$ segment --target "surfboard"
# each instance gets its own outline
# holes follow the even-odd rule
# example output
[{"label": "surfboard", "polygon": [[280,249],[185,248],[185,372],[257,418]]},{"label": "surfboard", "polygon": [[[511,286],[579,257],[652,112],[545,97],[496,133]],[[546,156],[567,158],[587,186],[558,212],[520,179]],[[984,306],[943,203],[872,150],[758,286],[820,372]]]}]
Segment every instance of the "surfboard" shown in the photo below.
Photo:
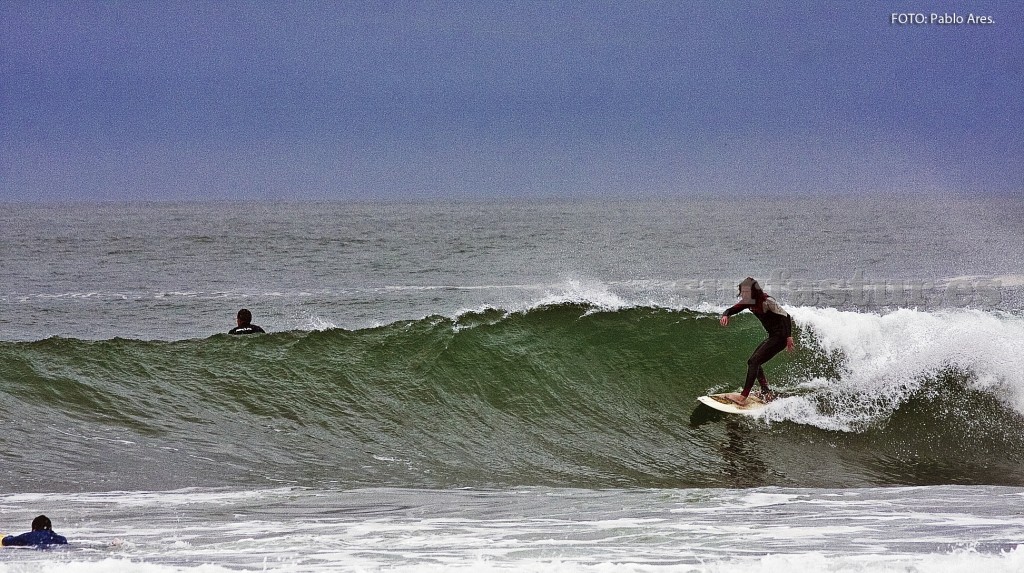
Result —
[{"label": "surfboard", "polygon": [[757,413],[765,408],[768,404],[752,394],[745,405],[738,405],[728,397],[730,394],[735,395],[738,393],[723,393],[697,397],[698,401],[716,410],[727,413],[745,415],[752,415]]}]

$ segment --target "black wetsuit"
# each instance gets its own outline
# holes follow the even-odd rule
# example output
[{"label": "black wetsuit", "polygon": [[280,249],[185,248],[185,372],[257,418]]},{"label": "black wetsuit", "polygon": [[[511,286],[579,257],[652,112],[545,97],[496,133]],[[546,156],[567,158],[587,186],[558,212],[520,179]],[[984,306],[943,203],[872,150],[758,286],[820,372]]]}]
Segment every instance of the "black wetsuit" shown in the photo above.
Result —
[{"label": "black wetsuit", "polygon": [[724,316],[731,316],[744,310],[750,310],[762,324],[769,336],[755,350],[748,360],[748,369],[742,394],[744,397],[748,396],[756,378],[759,382],[763,391],[768,392],[769,388],[762,365],[786,348],[788,338],[792,336],[793,327],[792,318],[777,304],[773,298],[765,296],[759,303],[739,303],[725,311]]},{"label": "black wetsuit", "polygon": [[239,326],[229,331],[229,334],[236,335],[246,334],[261,333],[265,333],[265,330],[260,327],[256,325],[250,324]]},{"label": "black wetsuit", "polygon": [[52,530],[36,530],[15,536],[11,535],[4,537],[0,542],[4,546],[27,546],[44,547],[57,544],[62,545],[68,543],[66,538],[53,532]]}]

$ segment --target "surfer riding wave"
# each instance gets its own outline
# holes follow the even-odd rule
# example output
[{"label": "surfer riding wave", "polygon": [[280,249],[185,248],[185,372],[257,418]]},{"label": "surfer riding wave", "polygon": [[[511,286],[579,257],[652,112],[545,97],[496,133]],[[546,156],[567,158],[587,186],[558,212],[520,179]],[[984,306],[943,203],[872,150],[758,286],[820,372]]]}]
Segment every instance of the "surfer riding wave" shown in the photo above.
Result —
[{"label": "surfer riding wave", "polygon": [[740,301],[725,311],[719,321],[722,326],[728,326],[729,317],[744,310],[750,310],[758,319],[768,333],[768,337],[755,350],[747,361],[748,367],[745,382],[742,392],[729,394],[728,398],[741,405],[745,404],[754,384],[755,378],[759,382],[763,401],[770,401],[774,396],[769,387],[763,366],[784,349],[788,351],[794,350],[795,344],[792,336],[793,324],[791,316],[771,297],[764,292],[758,282],[753,277],[748,277],[739,284],[739,293]]}]

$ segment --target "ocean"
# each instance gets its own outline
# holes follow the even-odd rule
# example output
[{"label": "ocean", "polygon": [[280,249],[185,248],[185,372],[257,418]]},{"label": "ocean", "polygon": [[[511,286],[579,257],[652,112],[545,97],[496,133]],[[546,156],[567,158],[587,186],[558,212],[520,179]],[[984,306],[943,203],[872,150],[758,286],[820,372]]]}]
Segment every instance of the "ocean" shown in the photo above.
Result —
[{"label": "ocean", "polygon": [[[71,543],[66,548],[0,550],[0,573],[61,572],[382,571],[757,571],[1020,571],[1024,566],[1024,203],[1016,196],[824,196],[500,201],[4,204],[0,226],[0,532],[21,533],[42,512]],[[736,389],[764,329],[748,312],[721,328],[717,316],[736,300],[736,284],[752,275],[795,317],[797,349],[771,360],[766,373],[781,397],[757,417],[732,417],[699,406],[697,396]],[[269,334],[241,337],[226,335],[243,306]]]}]

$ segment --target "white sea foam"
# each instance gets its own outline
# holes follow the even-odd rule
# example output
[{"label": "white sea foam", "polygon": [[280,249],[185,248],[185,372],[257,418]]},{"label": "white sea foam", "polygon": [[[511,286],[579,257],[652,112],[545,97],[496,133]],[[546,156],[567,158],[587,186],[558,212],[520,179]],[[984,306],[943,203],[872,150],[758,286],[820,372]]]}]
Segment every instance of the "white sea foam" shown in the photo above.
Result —
[{"label": "white sea foam", "polygon": [[589,312],[611,312],[638,307],[657,308],[680,311],[685,310],[716,314],[722,312],[726,306],[690,296],[686,292],[680,291],[675,281],[597,281],[577,279],[566,279],[558,282],[547,283],[478,287],[484,290],[504,293],[493,302],[462,308],[457,314],[497,309],[507,312],[524,312],[546,306],[565,304],[578,304],[592,307]]},{"label": "white sea foam", "polygon": [[310,315],[304,321],[299,328],[300,330],[315,331],[324,331],[338,328],[336,324],[329,320],[320,316]]},{"label": "white sea foam", "polygon": [[[833,356],[842,361],[841,379],[835,380],[812,378],[802,380],[794,390],[800,395],[776,401],[764,414],[769,419],[787,419],[835,430],[849,430],[891,413],[911,394],[944,372],[953,371],[965,374],[972,389],[990,392],[1019,413],[1024,414],[1024,318],[1010,314],[976,310],[946,310],[930,312],[903,309],[883,314],[842,311],[830,308],[800,307],[792,311],[794,318],[808,335],[803,342],[815,344],[826,355]],[[843,401],[844,408],[837,410],[824,407],[837,399]]]},{"label": "white sea foam", "polygon": [[235,570],[211,564],[205,564],[193,566],[179,566],[140,562],[124,559],[108,558],[98,561],[91,561],[61,560],[54,562],[45,561],[32,563],[20,563],[10,564],[0,563],[0,573],[184,573],[227,573]]},{"label": "white sea foam", "polygon": [[469,555],[462,559],[449,554],[445,563],[382,564],[367,558],[339,553],[337,562],[329,566],[307,567],[299,555],[266,562],[257,567],[229,568],[214,564],[174,565],[111,557],[96,561],[57,558],[28,562],[0,563],[0,573],[221,573],[241,571],[291,573],[306,571],[323,571],[361,573],[381,571],[404,573],[437,572],[495,573],[518,572],[553,573],[865,573],[901,571],[912,571],[922,573],[961,573],[967,571],[984,571],[988,573],[1017,573],[1024,569],[1024,545],[1012,549],[994,554],[980,553],[971,549],[956,550],[948,553],[919,555],[862,555],[844,556],[830,555],[819,552],[801,553],[782,553],[753,557],[706,559],[696,563],[649,563],[624,560],[582,563],[571,559],[562,559],[539,556],[507,560]]},{"label": "white sea foam", "polygon": [[585,282],[577,280],[570,280],[553,287],[534,305],[538,306],[571,303],[577,303],[593,305],[597,309],[605,311],[614,311],[635,305],[635,303],[628,301],[611,289],[606,284],[595,282]]},{"label": "white sea foam", "polygon": [[837,490],[780,489],[728,490],[574,490],[535,488],[512,490],[410,490],[382,488],[342,491],[289,488],[248,491],[217,490],[44,494],[0,497],[5,517],[30,518],[41,506],[60,507],[59,512],[49,512],[72,545],[45,551],[6,549],[0,552],[0,573],[42,573],[76,571],[87,573],[219,573],[223,571],[300,572],[455,571],[618,572],[842,572],[909,571],[936,572],[981,570],[1000,573],[1024,568],[1024,549],[1017,545],[1022,519],[1008,508],[1021,499],[1019,489],[979,487],[926,487]]}]

